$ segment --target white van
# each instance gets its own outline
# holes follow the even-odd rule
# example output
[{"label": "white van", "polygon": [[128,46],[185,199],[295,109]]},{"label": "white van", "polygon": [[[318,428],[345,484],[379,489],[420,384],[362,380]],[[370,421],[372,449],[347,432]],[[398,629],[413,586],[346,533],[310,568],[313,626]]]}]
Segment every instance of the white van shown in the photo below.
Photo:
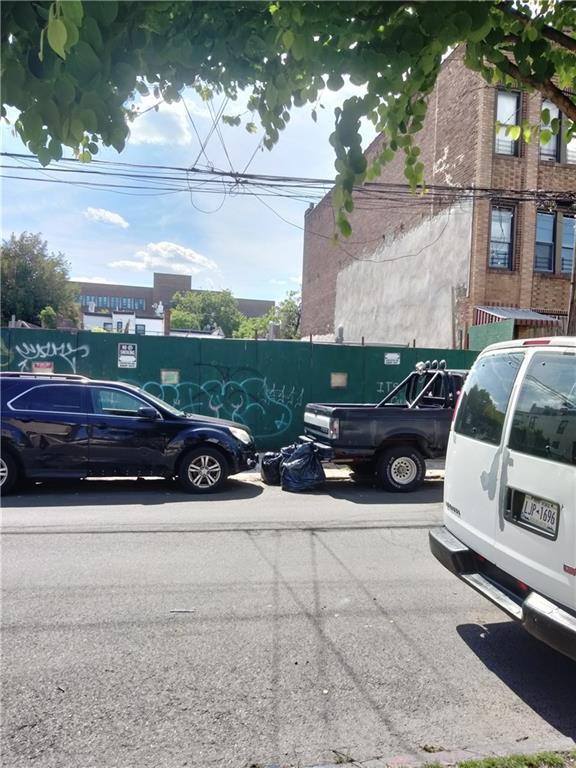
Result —
[{"label": "white van", "polygon": [[576,337],[557,337],[512,341],[490,345],[479,355],[464,385],[454,416],[447,449],[444,501],[444,527],[430,531],[430,550],[444,566],[503,610],[530,633],[576,661]]}]

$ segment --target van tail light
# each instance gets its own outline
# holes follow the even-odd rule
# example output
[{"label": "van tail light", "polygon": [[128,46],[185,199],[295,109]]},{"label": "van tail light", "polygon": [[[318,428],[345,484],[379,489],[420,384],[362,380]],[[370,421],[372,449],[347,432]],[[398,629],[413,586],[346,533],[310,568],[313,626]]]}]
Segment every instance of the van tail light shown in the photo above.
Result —
[{"label": "van tail light", "polygon": [[330,418],[328,436],[331,440],[339,440],[339,419],[334,417]]},{"label": "van tail light", "polygon": [[530,345],[537,346],[546,345],[550,344],[551,339],[545,338],[537,338],[535,339],[530,339],[523,342],[523,346],[532,346]]},{"label": "van tail light", "polygon": [[519,589],[523,592],[527,592],[530,590],[529,589],[528,585],[523,582],[519,580],[516,581],[516,582]]}]

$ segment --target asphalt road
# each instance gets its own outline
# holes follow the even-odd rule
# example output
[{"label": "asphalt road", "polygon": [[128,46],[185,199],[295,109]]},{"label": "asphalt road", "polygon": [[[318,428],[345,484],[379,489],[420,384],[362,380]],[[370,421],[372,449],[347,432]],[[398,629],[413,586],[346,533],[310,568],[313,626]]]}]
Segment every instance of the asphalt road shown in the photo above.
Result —
[{"label": "asphalt road", "polygon": [[468,748],[486,754],[506,744],[521,749],[564,748],[576,738],[576,665],[532,639],[497,610],[441,568],[428,552],[427,530],[440,522],[442,482],[431,478],[421,492],[404,497],[334,479],[322,493],[293,496],[249,478],[208,499],[186,496],[166,481],[106,481],[45,485],[4,501],[2,555],[3,767],[48,766],[56,768],[154,768],[184,766],[297,766],[409,754]]}]

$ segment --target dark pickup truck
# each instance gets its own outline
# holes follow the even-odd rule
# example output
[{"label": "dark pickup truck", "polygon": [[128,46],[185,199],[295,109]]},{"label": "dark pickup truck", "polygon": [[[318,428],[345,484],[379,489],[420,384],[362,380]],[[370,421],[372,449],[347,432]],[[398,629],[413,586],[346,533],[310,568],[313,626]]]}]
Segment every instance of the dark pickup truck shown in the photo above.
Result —
[{"label": "dark pickup truck", "polygon": [[375,475],[380,484],[388,490],[403,492],[415,490],[424,480],[426,469],[425,459],[443,458],[446,450],[453,410],[466,376],[466,371],[446,369],[444,361],[418,364],[413,372],[377,404],[307,404],[304,417],[306,431],[303,438],[331,447],[334,462],[350,465],[358,476]]}]

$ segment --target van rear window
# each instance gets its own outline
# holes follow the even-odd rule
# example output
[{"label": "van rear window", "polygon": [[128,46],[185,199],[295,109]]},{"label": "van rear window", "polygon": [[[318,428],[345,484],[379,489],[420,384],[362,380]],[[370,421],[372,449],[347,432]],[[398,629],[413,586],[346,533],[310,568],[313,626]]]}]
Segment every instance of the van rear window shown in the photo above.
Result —
[{"label": "van rear window", "polygon": [[545,458],[562,463],[576,464],[576,357],[554,352],[536,353],[530,363],[520,390],[514,414],[510,438],[509,447],[519,452]]},{"label": "van rear window", "polygon": [[524,358],[524,353],[511,352],[488,355],[479,359],[472,369],[466,381],[454,426],[456,432],[480,441],[496,445],[500,443],[503,425],[507,407],[516,376]]}]

